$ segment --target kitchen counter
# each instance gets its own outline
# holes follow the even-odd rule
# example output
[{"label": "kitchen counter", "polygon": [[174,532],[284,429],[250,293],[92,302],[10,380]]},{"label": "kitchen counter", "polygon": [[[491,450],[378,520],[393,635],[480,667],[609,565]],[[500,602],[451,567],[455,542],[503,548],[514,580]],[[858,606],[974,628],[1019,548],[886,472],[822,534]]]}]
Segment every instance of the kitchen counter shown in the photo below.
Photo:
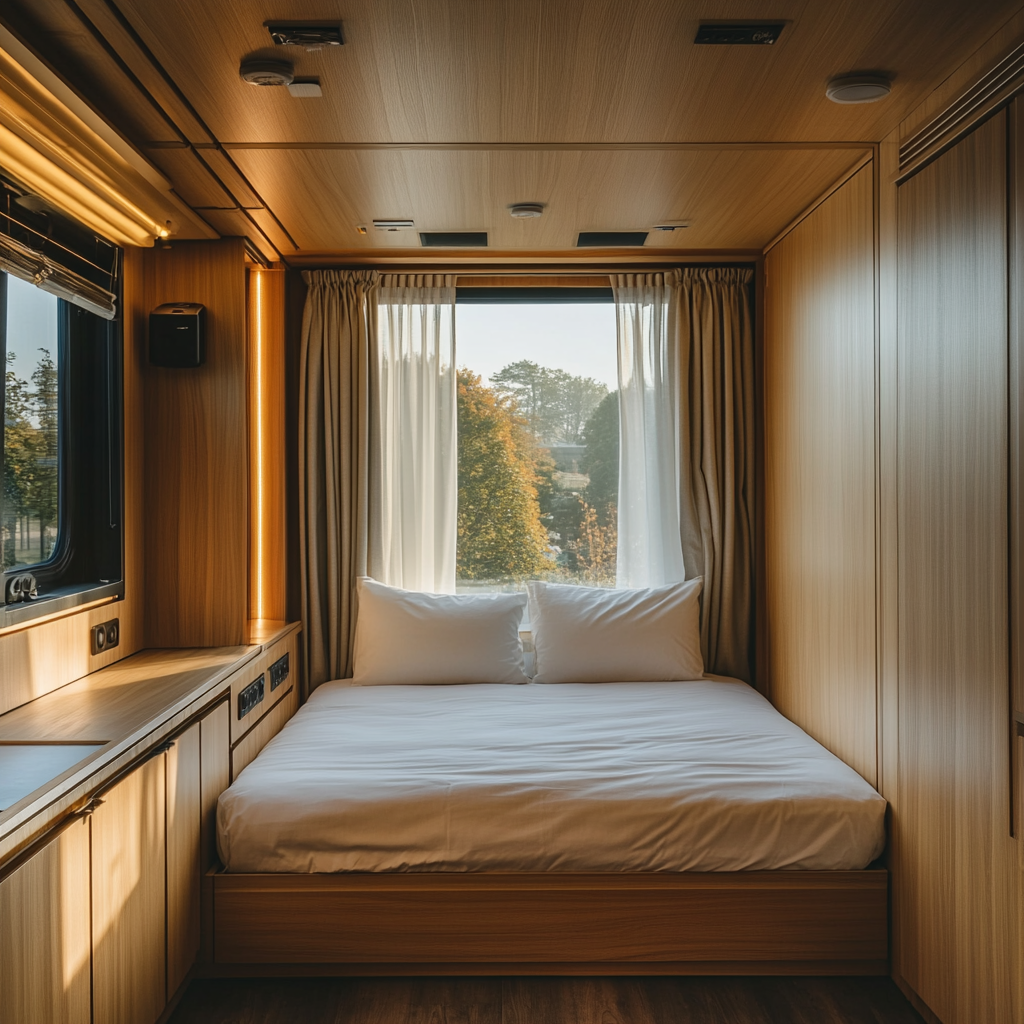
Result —
[{"label": "kitchen counter", "polygon": [[297,623],[263,624],[251,645],[224,648],[145,650],[60,688],[0,716],[0,744],[77,744],[80,756],[53,777],[0,812],[0,866],[68,815],[83,807],[97,790],[207,707],[230,695],[229,678],[273,643],[300,627]]}]

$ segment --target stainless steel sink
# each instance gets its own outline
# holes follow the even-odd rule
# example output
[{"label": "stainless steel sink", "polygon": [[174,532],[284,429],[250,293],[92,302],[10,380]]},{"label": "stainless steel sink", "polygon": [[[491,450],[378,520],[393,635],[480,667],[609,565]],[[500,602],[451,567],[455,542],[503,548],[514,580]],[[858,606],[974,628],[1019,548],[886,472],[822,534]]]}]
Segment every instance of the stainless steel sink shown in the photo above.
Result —
[{"label": "stainless steel sink", "polygon": [[59,776],[106,745],[106,741],[38,742],[0,741],[0,813]]}]

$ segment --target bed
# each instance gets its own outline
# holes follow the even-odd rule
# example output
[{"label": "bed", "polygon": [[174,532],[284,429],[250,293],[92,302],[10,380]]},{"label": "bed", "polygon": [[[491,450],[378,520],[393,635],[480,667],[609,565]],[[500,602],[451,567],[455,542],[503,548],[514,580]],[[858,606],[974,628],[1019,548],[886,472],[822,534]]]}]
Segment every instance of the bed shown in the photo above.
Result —
[{"label": "bed", "polygon": [[705,678],[686,681],[528,685],[354,686],[346,682],[325,683],[219,800],[218,841],[224,868],[213,877],[215,962],[223,968],[350,972],[886,973],[887,969],[887,872],[873,865],[883,849],[885,802],[862,778],[782,716],[752,688],[735,680]]}]

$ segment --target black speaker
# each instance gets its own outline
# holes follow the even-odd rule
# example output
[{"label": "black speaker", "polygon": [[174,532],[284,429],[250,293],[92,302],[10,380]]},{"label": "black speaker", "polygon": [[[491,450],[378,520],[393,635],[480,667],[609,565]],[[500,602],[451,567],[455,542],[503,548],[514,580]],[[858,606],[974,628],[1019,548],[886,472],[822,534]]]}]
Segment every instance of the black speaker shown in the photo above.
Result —
[{"label": "black speaker", "polygon": [[181,368],[199,367],[205,360],[206,348],[206,309],[201,303],[166,303],[158,307],[149,315],[149,360],[152,365],[164,367]]}]

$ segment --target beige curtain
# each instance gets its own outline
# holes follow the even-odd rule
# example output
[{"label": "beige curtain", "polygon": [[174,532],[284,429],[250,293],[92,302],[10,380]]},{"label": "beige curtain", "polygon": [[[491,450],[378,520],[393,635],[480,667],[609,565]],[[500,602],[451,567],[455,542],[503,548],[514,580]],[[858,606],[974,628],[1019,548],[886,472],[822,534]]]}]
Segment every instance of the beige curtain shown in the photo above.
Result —
[{"label": "beige curtain", "polygon": [[680,485],[680,526],[687,579],[703,575],[702,642],[707,670],[751,681],[753,648],[754,384],[753,318],[751,288],[753,270],[740,268],[691,269],[682,270],[678,324],[681,391],[679,430],[682,471]]},{"label": "beige curtain", "polygon": [[377,360],[373,366],[376,415],[373,426],[379,473],[374,472],[374,493],[380,493],[379,545],[376,532],[370,558],[373,578],[404,589],[441,593],[455,593],[457,526],[457,399],[455,369],[455,277],[451,275],[383,275],[379,287]]},{"label": "beige curtain", "polygon": [[301,583],[308,690],[326,681],[351,675],[351,645],[354,622],[354,584],[357,576],[366,574],[370,505],[371,453],[370,449],[371,397],[369,375],[376,344],[378,273],[374,271],[315,271],[302,274],[308,288],[302,323],[299,432]]}]

